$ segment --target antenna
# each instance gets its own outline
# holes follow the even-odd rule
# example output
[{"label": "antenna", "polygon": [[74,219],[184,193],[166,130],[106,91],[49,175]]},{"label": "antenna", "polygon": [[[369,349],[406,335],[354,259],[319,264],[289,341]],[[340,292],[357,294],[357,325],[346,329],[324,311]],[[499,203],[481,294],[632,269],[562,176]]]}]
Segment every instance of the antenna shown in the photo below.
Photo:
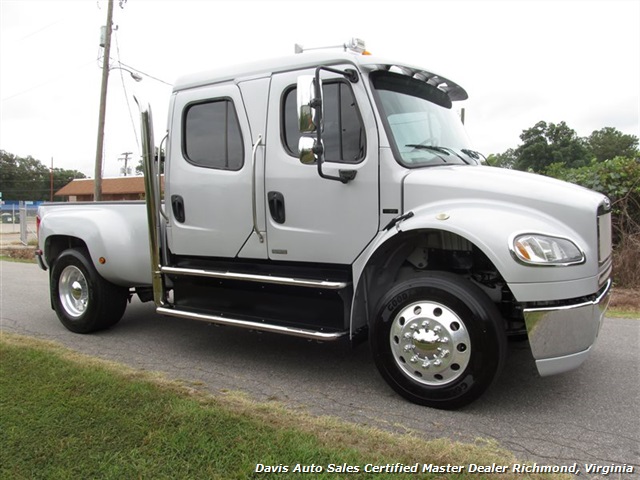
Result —
[{"label": "antenna", "polygon": [[329,49],[342,48],[345,52],[350,51],[354,53],[362,54],[366,54],[365,44],[364,40],[355,37],[344,43],[340,45],[325,46],[319,47],[310,47],[306,48],[300,44],[295,44],[294,48],[294,52],[297,54],[312,50]]}]

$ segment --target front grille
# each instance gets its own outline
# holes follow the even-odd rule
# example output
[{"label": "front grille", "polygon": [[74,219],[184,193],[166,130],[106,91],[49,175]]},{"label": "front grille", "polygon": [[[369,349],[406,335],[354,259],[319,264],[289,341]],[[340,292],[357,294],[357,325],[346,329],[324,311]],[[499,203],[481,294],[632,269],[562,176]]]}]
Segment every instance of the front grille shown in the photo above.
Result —
[{"label": "front grille", "polygon": [[598,234],[598,251],[599,273],[599,284],[604,284],[611,275],[612,269],[612,217],[609,199],[606,199],[601,205],[598,210],[597,224]]},{"label": "front grille", "polygon": [[612,241],[611,218],[611,212],[598,216],[598,254],[599,264],[602,265],[610,259],[612,252]]}]

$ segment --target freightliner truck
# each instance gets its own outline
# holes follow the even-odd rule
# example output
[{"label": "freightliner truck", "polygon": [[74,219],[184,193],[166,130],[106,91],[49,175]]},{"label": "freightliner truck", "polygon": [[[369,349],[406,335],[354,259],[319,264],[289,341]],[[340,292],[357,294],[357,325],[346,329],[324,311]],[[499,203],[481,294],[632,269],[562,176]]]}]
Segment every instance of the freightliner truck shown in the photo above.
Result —
[{"label": "freightliner truck", "polygon": [[596,339],[609,299],[612,265],[611,208],[608,198],[580,187],[533,174],[490,167],[471,146],[453,103],[467,99],[467,92],[455,82],[423,68],[360,53],[357,42],[342,51],[316,51],[185,76],[177,80],[171,96],[166,135],[157,147],[165,153],[163,190],[149,107],[141,104],[146,201],[46,204],[39,209],[39,264],[49,271],[51,304],[63,325],[73,332],[87,333],[111,327],[119,321],[133,295],[155,303],[157,314],[321,341],[368,341],[379,373],[398,394],[415,403],[443,409],[459,408],[478,398],[496,379],[507,359],[507,337],[527,338],[539,373],[544,376],[572,370],[586,359]]}]

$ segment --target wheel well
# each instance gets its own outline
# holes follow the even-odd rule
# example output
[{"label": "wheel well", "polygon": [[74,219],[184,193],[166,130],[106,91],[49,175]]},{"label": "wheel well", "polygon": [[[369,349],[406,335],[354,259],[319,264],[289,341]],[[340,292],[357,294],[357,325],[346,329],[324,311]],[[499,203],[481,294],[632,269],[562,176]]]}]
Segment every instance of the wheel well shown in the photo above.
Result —
[{"label": "wheel well", "polygon": [[364,270],[356,292],[355,299],[353,324],[362,327],[371,324],[377,303],[393,284],[426,271],[444,271],[458,274],[470,279],[484,290],[488,297],[499,307],[505,318],[515,316],[512,311],[515,307],[511,293],[494,264],[475,244],[457,234],[440,230],[418,230],[398,234],[380,247],[371,257]]},{"label": "wheel well", "polygon": [[53,235],[47,238],[45,246],[45,258],[50,268],[62,252],[70,248],[82,248],[88,251],[87,247],[84,241],[76,237],[61,235]]}]

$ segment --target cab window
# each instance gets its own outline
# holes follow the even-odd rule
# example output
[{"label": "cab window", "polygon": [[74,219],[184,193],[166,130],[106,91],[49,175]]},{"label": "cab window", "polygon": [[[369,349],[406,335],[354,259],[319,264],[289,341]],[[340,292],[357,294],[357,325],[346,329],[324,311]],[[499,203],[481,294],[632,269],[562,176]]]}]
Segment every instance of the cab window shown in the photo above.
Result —
[{"label": "cab window", "polygon": [[233,102],[229,99],[222,99],[189,105],[185,110],[183,121],[183,148],[185,158],[191,163],[200,167],[228,170],[238,170],[242,168],[244,155],[242,138],[237,115]]}]

